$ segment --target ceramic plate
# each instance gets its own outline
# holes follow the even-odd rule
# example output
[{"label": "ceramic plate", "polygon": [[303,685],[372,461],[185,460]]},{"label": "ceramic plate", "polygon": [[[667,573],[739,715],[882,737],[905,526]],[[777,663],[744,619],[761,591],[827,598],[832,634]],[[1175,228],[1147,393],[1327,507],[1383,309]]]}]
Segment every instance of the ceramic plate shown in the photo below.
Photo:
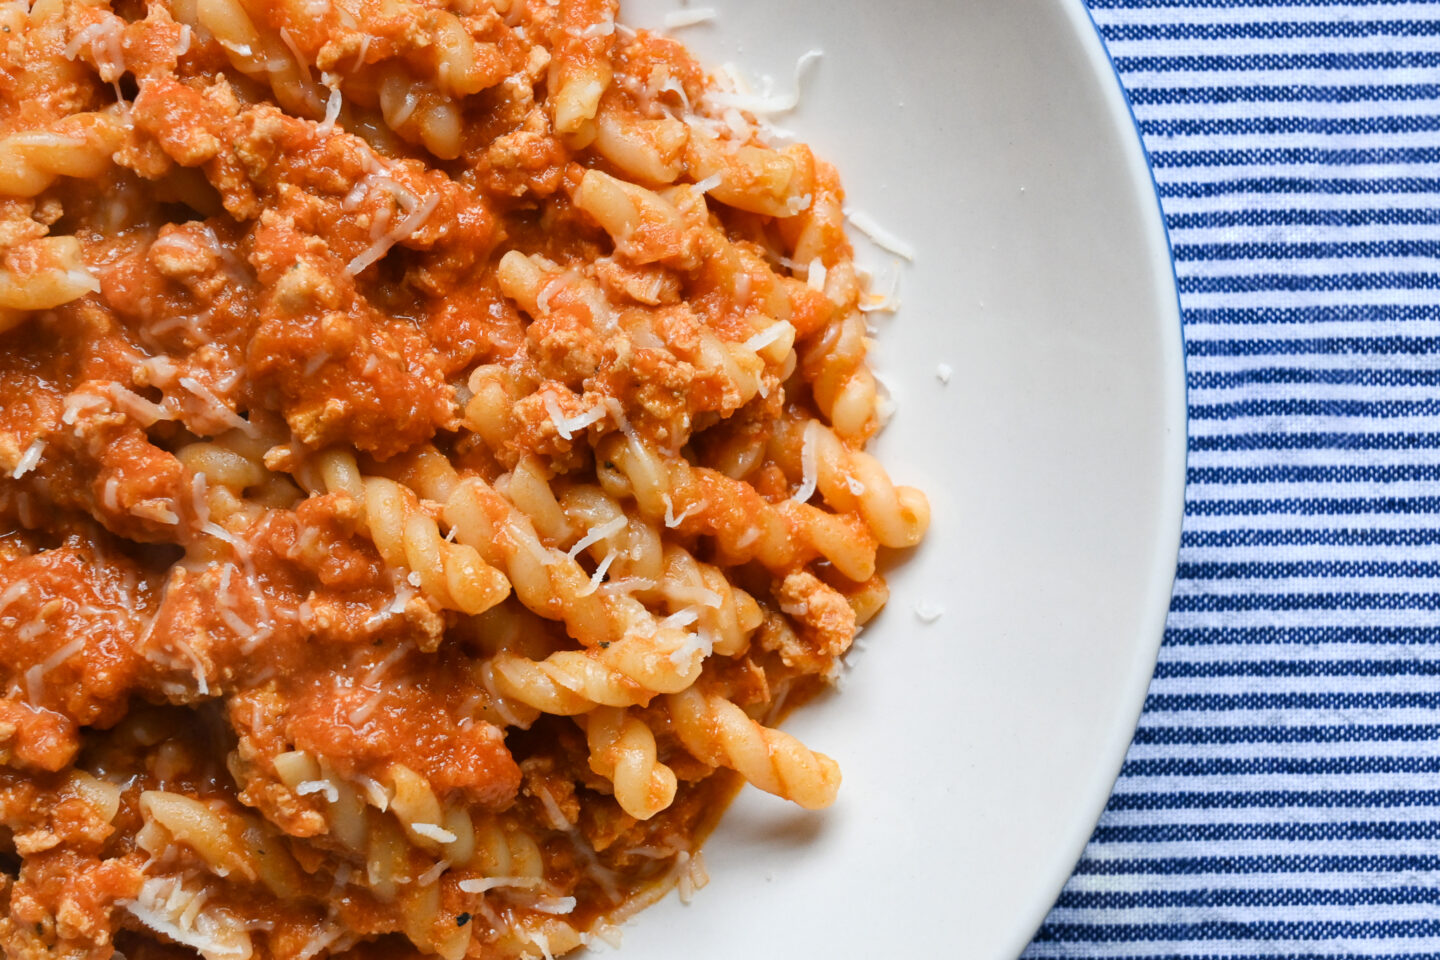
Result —
[{"label": "ceramic plate", "polygon": [[[717,20],[675,32],[712,67],[730,61],[752,76],[773,75],[777,93],[793,89],[795,62],[811,48],[824,51],[804,75],[800,109],[776,120],[839,166],[852,203],[916,249],[901,275],[901,312],[877,321],[877,364],[899,407],[877,448],[897,480],[926,488],[935,509],[929,540],[894,570],[892,602],[853,651],[844,690],[794,714],[787,728],[840,761],[846,780],[833,809],[807,814],[754,790],[744,791],[704,850],[712,881],[686,908],[672,896],[626,926],[625,959],[761,957],[964,957],[968,960],[1014,960],[1060,890],[1101,810],[1128,745],[1154,663],[1175,569],[1184,485],[1184,382],[1178,311],[1167,243],[1146,162],[1116,78],[1080,0],[919,0],[891,5],[864,0],[715,0]],[[630,2],[621,17],[635,25],[658,26],[672,2]],[[882,268],[895,259],[856,237],[863,261]],[[927,624],[916,609],[944,612]]]}]

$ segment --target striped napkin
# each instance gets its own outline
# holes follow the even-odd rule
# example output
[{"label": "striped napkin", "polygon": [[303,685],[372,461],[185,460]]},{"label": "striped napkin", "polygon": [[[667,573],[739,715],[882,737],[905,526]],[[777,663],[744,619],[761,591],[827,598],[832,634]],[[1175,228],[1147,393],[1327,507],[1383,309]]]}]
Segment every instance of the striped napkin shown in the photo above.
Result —
[{"label": "striped napkin", "polygon": [[1305,0],[1087,0],[1131,100],[1152,164],[1175,253],[1187,345],[1190,428],[1187,505],[1178,573],[1165,639],[1142,720],[1112,798],[1074,874],[1025,958],[1440,958],[1440,2]]}]

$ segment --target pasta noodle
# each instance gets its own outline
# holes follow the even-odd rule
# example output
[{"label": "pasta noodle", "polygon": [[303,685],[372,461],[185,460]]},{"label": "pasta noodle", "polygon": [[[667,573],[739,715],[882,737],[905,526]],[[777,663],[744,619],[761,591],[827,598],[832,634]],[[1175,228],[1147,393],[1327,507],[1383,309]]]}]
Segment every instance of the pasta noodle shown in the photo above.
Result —
[{"label": "pasta noodle", "polygon": [[802,145],[780,146],[672,40],[619,25],[615,0],[36,0],[0,11],[0,571],[0,954],[17,957],[199,956],[213,960],[431,955],[453,960],[537,960],[618,936],[617,924],[673,886],[687,899],[707,880],[698,846],[741,781],[813,810],[832,803],[841,782],[836,762],[774,727],[785,711],[836,678],[858,630],[884,607],[883,550],[914,548],[930,520],[924,494],[895,482],[865,446],[883,421],[862,306],[874,305],[852,261],[837,173]]}]

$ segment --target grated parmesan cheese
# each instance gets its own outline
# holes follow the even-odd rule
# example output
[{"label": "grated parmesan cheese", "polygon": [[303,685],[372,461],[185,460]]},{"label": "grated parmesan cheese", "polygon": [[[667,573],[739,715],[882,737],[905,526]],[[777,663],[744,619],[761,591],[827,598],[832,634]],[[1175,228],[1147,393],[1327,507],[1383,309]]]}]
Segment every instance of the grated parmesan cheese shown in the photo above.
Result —
[{"label": "grated parmesan cheese", "polygon": [[[707,100],[718,107],[742,110],[757,116],[765,116],[783,114],[794,110],[799,104],[802,79],[809,65],[822,56],[822,51],[813,49],[800,56],[794,70],[794,90],[786,95],[774,95],[770,89],[773,85],[773,80],[767,77],[764,82],[765,92],[759,95],[738,92],[712,91],[705,96]],[[728,70],[731,77],[736,76],[733,67]]]},{"label": "grated parmesan cheese", "polygon": [[333,74],[326,72],[323,79],[329,90],[324,118],[318,128],[318,132],[323,135],[328,134],[333,131],[343,106],[343,98],[340,87],[340,79]]},{"label": "grated parmesan cheese", "polygon": [[62,664],[84,648],[85,640],[82,636],[73,639],[58,649],[42,662],[26,669],[25,676],[28,699],[32,705],[39,705],[45,675]]},{"label": "grated parmesan cheese", "polygon": [[784,336],[787,329],[793,329],[788,322],[781,320],[761,331],[745,341],[743,345],[748,351],[757,352],[774,343]]},{"label": "grated parmesan cheese", "polygon": [[711,7],[695,7],[665,12],[662,20],[664,27],[668,29],[677,29],[717,20],[717,11]]},{"label": "grated parmesan cheese", "polygon": [[63,406],[62,423],[66,425],[73,425],[81,413],[99,407],[105,406],[105,398],[94,394],[87,394],[73,393],[66,396]]},{"label": "grated parmesan cheese", "polygon": [[242,432],[250,437],[258,436],[258,429],[247,420],[241,417],[220,400],[220,398],[207,387],[194,378],[186,376],[177,380],[180,386],[207,404],[209,408],[206,412],[216,420]]},{"label": "grated parmesan cheese", "polygon": [[661,497],[665,507],[664,522],[666,527],[671,529],[678,528],[688,517],[698,513],[708,506],[708,501],[702,500],[691,503],[678,516],[674,512],[673,502],[668,492],[662,492]]},{"label": "grated parmesan cheese", "polygon": [[30,584],[24,580],[15,580],[0,594],[0,614],[12,604],[30,593]]},{"label": "grated parmesan cheese", "polygon": [[566,440],[572,439],[575,433],[582,431],[606,416],[606,409],[602,404],[572,418],[565,418],[553,391],[546,391],[543,395],[543,400],[547,413],[560,436]]},{"label": "grated parmesan cheese", "polygon": [[511,886],[526,888],[538,886],[544,881],[537,877],[515,876],[497,876],[478,879],[467,879],[459,881],[457,885],[462,892],[474,894],[482,894],[498,887]]},{"label": "grated parmesan cheese", "polygon": [[12,479],[19,479],[36,467],[43,453],[46,443],[44,439],[37,437],[29,445],[20,458],[11,474]]},{"label": "grated parmesan cheese", "polygon": [[564,897],[538,897],[526,906],[536,911],[553,915],[567,915],[573,911],[577,902],[576,898],[572,896]]},{"label": "grated parmesan cheese", "polygon": [[[311,83],[310,65],[303,55],[288,28],[283,26],[277,31],[282,41],[289,51],[300,68],[306,83]],[[289,65],[281,65],[283,69]]]},{"label": "grated parmesan cheese", "polygon": [[589,596],[595,592],[602,583],[611,565],[617,557],[617,553],[612,549],[600,561],[590,579],[588,586],[576,594],[581,597]]},{"label": "grated parmesan cheese", "polygon": [[884,227],[865,211],[853,207],[844,209],[844,216],[853,226],[880,247],[913,263],[916,253],[913,246]]},{"label": "grated parmesan cheese", "polygon": [[[438,205],[440,197],[438,193],[431,192],[424,200],[407,210],[406,215],[401,221],[376,240],[364,251],[354,257],[347,265],[347,272],[352,275],[357,275],[385,255],[393,245],[407,240],[421,227]],[[404,210],[407,198],[402,195],[396,199]],[[412,198],[409,203],[415,204]]]},{"label": "grated parmesan cheese", "polygon": [[945,613],[945,609],[941,604],[925,601],[915,604],[914,611],[918,619],[927,624],[935,623]]},{"label": "grated parmesan cheese", "polygon": [[339,792],[337,786],[328,780],[308,780],[300,783],[296,786],[295,792],[296,796],[305,796],[322,792],[329,803],[336,803],[339,799]]},{"label": "grated parmesan cheese", "polygon": [[208,893],[202,886],[190,887],[179,877],[149,877],[144,880],[136,899],[117,902],[144,926],[198,952],[207,960],[248,960],[254,955],[250,936],[238,920],[228,912],[217,908],[205,909]]},{"label": "grated parmesan cheese", "polygon": [[705,194],[719,186],[723,183],[723,173],[717,172],[691,185],[697,193]]},{"label": "grated parmesan cheese", "polygon": [[442,844],[454,843],[458,839],[456,834],[435,824],[421,822],[410,824],[410,829],[418,835]]},{"label": "grated parmesan cheese", "polygon": [[702,660],[708,658],[714,650],[714,638],[708,630],[702,628],[686,636],[686,640],[669,655],[669,661],[678,669],[682,669],[698,652]]},{"label": "grated parmesan cheese", "polygon": [[815,435],[818,425],[813,419],[805,428],[801,452],[802,483],[792,496],[793,500],[800,503],[807,503],[815,493],[818,481],[818,453]]},{"label": "grated parmesan cheese", "polygon": [[596,543],[606,540],[624,530],[628,522],[627,518],[623,515],[591,528],[568,552],[569,559],[575,560],[583,550]]},{"label": "grated parmesan cheese", "polygon": [[807,285],[810,289],[824,293],[827,275],[827,271],[820,257],[815,257],[809,265],[807,273]]},{"label": "grated parmesan cheese", "polygon": [[451,866],[450,861],[446,860],[439,860],[431,867],[416,877],[416,882],[419,886],[427,887],[437,882],[440,876]]},{"label": "grated parmesan cheese", "polygon": [[366,794],[367,800],[382,813],[387,812],[390,801],[390,794],[383,785],[373,778],[362,776],[356,779]]},{"label": "grated parmesan cheese", "polygon": [[694,623],[699,619],[699,611],[692,607],[686,607],[666,617],[659,622],[660,629],[682,628]]}]

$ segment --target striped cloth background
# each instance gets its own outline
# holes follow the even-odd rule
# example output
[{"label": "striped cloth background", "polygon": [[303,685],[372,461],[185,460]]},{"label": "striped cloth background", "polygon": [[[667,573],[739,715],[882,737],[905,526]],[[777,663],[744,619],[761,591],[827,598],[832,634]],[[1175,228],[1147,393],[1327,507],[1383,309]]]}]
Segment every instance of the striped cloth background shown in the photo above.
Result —
[{"label": "striped cloth background", "polygon": [[1187,342],[1190,445],[1186,517],[1171,615],[1145,712],[1113,796],[1076,871],[1025,958],[1440,958],[1440,291],[1440,2],[1281,0],[1087,0],[1132,101],[1152,162],[1175,253]]}]

